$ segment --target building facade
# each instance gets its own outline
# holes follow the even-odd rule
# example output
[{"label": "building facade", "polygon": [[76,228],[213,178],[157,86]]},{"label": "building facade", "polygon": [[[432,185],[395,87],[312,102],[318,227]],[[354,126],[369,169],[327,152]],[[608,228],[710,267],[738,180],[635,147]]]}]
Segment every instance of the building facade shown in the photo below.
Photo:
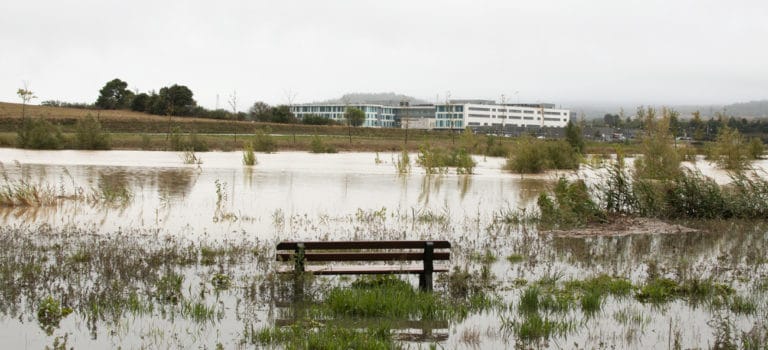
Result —
[{"label": "building facade", "polygon": [[347,123],[344,115],[347,108],[356,108],[362,110],[365,114],[365,119],[362,127],[396,127],[395,116],[395,111],[396,107],[371,104],[353,104],[349,105],[335,104],[303,104],[290,107],[292,112],[299,120],[308,115],[314,115],[330,119],[342,124]]},{"label": "building facade", "polygon": [[353,104],[349,105],[333,104],[305,104],[292,106],[291,110],[297,118],[301,119],[306,116],[313,115],[329,118],[342,124],[346,122],[344,115],[346,108],[353,107],[362,110],[365,114],[364,127],[386,127],[444,129],[463,129],[467,127],[486,130],[497,128],[504,131],[508,127],[564,128],[572,116],[568,109],[555,108],[554,104],[499,104],[491,100],[452,100],[446,103],[433,105],[412,105],[390,106],[371,104]]},{"label": "building facade", "polygon": [[497,127],[503,129],[507,126],[526,127],[537,127],[544,128],[548,127],[561,128],[565,127],[570,119],[570,111],[565,109],[559,109],[550,104],[497,104],[493,101],[477,100],[457,100],[436,106],[436,129],[462,129],[466,127]]}]

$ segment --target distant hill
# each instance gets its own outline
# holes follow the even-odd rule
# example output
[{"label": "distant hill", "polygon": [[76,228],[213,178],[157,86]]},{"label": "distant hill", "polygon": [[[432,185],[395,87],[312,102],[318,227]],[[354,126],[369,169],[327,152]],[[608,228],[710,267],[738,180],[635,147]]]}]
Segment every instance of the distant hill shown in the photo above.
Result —
[{"label": "distant hill", "polygon": [[391,92],[386,93],[349,93],[342,96],[341,98],[322,101],[319,103],[335,103],[344,104],[348,103],[353,104],[378,104],[390,106],[398,106],[403,101],[407,101],[411,104],[426,104],[430,102],[402,94],[398,94]]},{"label": "distant hill", "polygon": [[724,106],[727,114],[733,114],[737,116],[746,117],[759,117],[763,118],[768,117],[768,100],[759,100],[757,101],[753,101],[741,103],[736,103]]},{"label": "distant hill", "polygon": [[[714,117],[715,113],[724,111],[729,116],[733,116],[739,118],[768,118],[768,100],[759,100],[757,101],[743,102],[724,105],[720,104],[706,105],[676,105],[666,106],[672,108],[679,112],[683,118],[690,117],[694,111],[700,111],[702,118],[708,119]],[[586,119],[593,119],[602,118],[606,114],[618,114],[622,108],[627,116],[634,115],[638,106],[636,105],[610,105],[586,104],[582,105],[577,104],[570,106],[562,106],[572,110],[578,116],[583,113]],[[662,105],[654,105],[657,109],[662,107]]]}]

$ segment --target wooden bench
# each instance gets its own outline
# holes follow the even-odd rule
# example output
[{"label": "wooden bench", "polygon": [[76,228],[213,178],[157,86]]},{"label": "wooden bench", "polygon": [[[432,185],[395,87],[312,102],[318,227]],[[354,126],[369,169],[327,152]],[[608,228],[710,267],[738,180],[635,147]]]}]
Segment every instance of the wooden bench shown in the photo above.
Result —
[{"label": "wooden bench", "polygon": [[[278,243],[276,249],[276,260],[282,262],[293,262],[293,266],[279,266],[278,273],[295,273],[300,274],[306,272],[316,275],[388,274],[419,274],[419,289],[427,291],[432,291],[432,273],[437,272],[449,272],[448,266],[435,266],[434,261],[446,261],[450,259],[450,242],[442,240],[429,240],[425,241],[415,240],[407,241],[309,241],[305,242],[285,241]],[[342,265],[328,264],[335,262],[385,262],[377,265],[359,263],[350,265]],[[422,261],[419,265],[403,263],[412,261]],[[316,262],[325,264],[307,264]]]}]

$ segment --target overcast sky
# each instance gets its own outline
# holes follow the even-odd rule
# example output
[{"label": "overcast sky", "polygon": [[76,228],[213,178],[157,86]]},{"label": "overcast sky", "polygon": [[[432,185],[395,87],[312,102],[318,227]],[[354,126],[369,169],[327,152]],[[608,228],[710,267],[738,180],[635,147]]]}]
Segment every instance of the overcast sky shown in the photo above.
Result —
[{"label": "overcast sky", "polygon": [[337,97],[348,92],[398,92],[429,100],[444,99],[448,90],[453,98],[498,98],[504,93],[510,101],[568,104],[597,103],[672,104],[717,104],[768,98],[768,0],[741,1],[677,0],[445,1],[252,1],[107,1],[24,1],[4,1],[0,8],[0,101],[19,101],[16,91],[26,81],[41,101],[94,102],[102,85],[115,77],[128,82],[131,89],[144,92],[177,83],[189,86],[201,106],[212,107],[229,107],[226,101],[236,90],[239,110],[247,109],[257,99],[273,104],[286,103],[289,95],[295,95],[294,102],[308,102]]}]

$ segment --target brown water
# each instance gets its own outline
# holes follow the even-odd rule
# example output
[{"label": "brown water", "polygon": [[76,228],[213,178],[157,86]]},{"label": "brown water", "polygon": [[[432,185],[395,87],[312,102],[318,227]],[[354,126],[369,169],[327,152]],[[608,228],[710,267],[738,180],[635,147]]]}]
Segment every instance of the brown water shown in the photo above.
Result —
[{"label": "brown water", "polygon": [[[90,232],[108,236],[151,232],[191,242],[220,242],[235,239],[270,243],[282,239],[390,239],[441,238],[454,242],[452,265],[478,268],[471,255],[488,250],[500,258],[490,266],[498,284],[496,289],[505,303],[514,307],[522,291],[515,282],[556,275],[562,280],[588,277],[603,273],[627,277],[638,283],[654,268],[671,277],[687,275],[707,276],[733,285],[741,295],[754,295],[759,305],[756,315],[730,315],[737,332],[747,332],[766,323],[766,292],[755,286],[768,278],[768,266],[759,256],[768,252],[768,231],[763,224],[697,223],[704,231],[685,235],[660,232],[656,235],[588,238],[564,238],[537,234],[534,230],[498,222],[499,214],[507,209],[532,208],[539,193],[551,187],[558,173],[523,177],[502,172],[503,159],[476,157],[478,164],[474,175],[425,176],[417,166],[411,175],[398,176],[393,165],[396,154],[352,153],[318,155],[299,152],[257,154],[258,166],[242,167],[240,152],[201,152],[202,165],[184,165],[178,152],[117,151],[97,152],[69,151],[27,151],[0,148],[0,158],[7,181],[23,180],[52,187],[60,193],[95,192],[104,185],[128,188],[132,200],[107,204],[66,199],[53,206],[26,208],[0,208],[0,224],[6,227],[31,228],[44,226],[86,228]],[[539,345],[552,348],[611,348],[666,348],[677,333],[683,348],[708,348],[714,344],[718,312],[678,300],[658,307],[628,298],[608,298],[599,314],[589,317],[573,310],[565,316],[576,324],[575,330]],[[139,347],[211,347],[219,341],[227,348],[236,347],[243,327],[238,294],[234,291],[221,297],[222,317],[211,323],[198,323],[152,314],[101,326],[94,336],[78,313],[62,320],[60,331],[70,335],[69,344],[78,348]],[[500,319],[514,317],[515,312],[497,310],[473,315],[450,327],[448,339],[439,345],[448,348],[504,348],[515,346],[514,335],[499,328]],[[40,348],[52,342],[28,313],[5,312],[1,320],[0,343],[7,348]],[[274,304],[256,303],[252,312],[259,325],[272,325]],[[190,295],[199,291],[198,282],[207,280],[214,269],[187,270]],[[694,165],[720,182],[728,182],[727,174],[702,161]],[[479,332],[480,345],[462,341],[462,333]],[[254,272],[247,267],[235,267],[234,275],[246,279]],[[617,323],[619,313],[637,315],[638,322]],[[527,257],[523,263],[511,264],[503,258],[514,253]],[[585,169],[580,176],[593,180],[597,173]],[[764,160],[758,166],[768,168]]]}]

